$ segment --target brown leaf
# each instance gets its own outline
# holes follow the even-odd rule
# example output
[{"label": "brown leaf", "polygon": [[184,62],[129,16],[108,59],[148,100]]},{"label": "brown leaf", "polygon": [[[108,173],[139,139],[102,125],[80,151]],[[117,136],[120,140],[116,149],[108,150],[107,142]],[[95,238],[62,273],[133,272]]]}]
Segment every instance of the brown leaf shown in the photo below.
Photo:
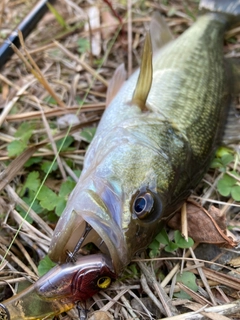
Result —
[{"label": "brown leaf", "polygon": [[231,259],[229,262],[230,265],[236,268],[239,268],[240,266],[240,257],[236,257],[236,258]]},{"label": "brown leaf", "polygon": [[95,311],[95,313],[94,311],[89,319],[90,320],[112,320],[113,318],[111,314],[105,311]]},{"label": "brown leaf", "polygon": [[[216,244],[218,246],[231,248],[236,246],[238,243],[232,234],[227,234],[226,225],[226,218],[219,209],[213,206],[208,211],[198,204],[189,200],[187,203],[187,214],[188,230],[188,234],[195,242]],[[168,225],[172,228],[181,231],[181,215],[179,211],[169,222]]]},{"label": "brown leaf", "polygon": [[112,15],[110,11],[105,10],[101,12],[101,15],[102,23],[108,27],[106,27],[101,29],[103,39],[109,39],[110,36],[115,33],[118,27],[118,20]]}]

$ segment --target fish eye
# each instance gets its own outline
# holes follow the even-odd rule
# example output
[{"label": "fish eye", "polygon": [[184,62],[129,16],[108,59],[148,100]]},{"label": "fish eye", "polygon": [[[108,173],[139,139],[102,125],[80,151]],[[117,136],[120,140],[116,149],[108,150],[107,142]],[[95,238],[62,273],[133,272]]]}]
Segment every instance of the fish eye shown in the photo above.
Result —
[{"label": "fish eye", "polygon": [[141,194],[137,197],[136,198],[133,204],[133,211],[137,216],[139,219],[143,219],[147,217],[151,212],[153,208],[154,203],[154,199],[151,193],[147,192],[143,194]]},{"label": "fish eye", "polygon": [[111,283],[111,278],[107,276],[105,276],[100,278],[99,278],[97,282],[97,286],[102,289],[106,289]]}]

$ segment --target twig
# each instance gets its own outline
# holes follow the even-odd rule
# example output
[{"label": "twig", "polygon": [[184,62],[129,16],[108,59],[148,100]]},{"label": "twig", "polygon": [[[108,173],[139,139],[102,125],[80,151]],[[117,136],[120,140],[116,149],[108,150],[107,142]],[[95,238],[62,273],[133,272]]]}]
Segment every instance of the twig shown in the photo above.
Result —
[{"label": "twig", "polygon": [[138,264],[145,276],[148,282],[156,291],[165,310],[165,314],[166,314],[169,316],[171,316],[178,313],[177,309],[173,306],[170,299],[160,284],[156,281],[156,279],[153,274],[149,271],[146,265],[142,262],[138,262]]},{"label": "twig", "polygon": [[36,101],[38,105],[41,112],[41,114],[44,126],[45,126],[47,134],[48,137],[55,155],[58,166],[64,180],[66,180],[67,176],[63,167],[63,165],[61,161],[60,156],[59,156],[56,144],[51,133],[51,130],[49,125],[47,121],[41,105],[40,104],[37,98],[36,97]]},{"label": "twig", "polygon": [[[217,305],[214,295],[213,295],[211,290],[209,286],[206,278],[202,268],[201,267],[197,267],[198,272],[205,287],[213,304],[213,305]],[[190,251],[192,256],[195,260],[194,261],[195,264],[198,264],[199,262],[196,258],[196,257],[193,250],[191,249],[193,248],[189,248]]]},{"label": "twig", "polygon": [[186,202],[184,202],[183,206],[182,204],[181,213],[181,225],[182,229],[181,233],[185,240],[188,241],[188,232],[187,215]]},{"label": "twig", "polygon": [[97,71],[92,68],[86,63],[78,58],[67,49],[61,45],[61,44],[56,41],[53,42],[62,50],[60,51],[62,51],[70,58],[75,61],[79,64],[87,71],[93,76],[101,82],[107,87],[108,87],[108,81],[105,80],[102,76],[97,73]]},{"label": "twig", "polygon": [[22,244],[18,239],[15,239],[15,242],[16,244],[22,252],[24,256],[27,260],[28,262],[31,266],[36,275],[38,276],[38,270],[35,264],[27,251]]},{"label": "twig", "polygon": [[139,319],[133,310],[131,306],[128,301],[124,295],[122,295],[120,299],[121,299],[123,303],[126,307],[126,308],[130,314],[134,319],[139,320]]},{"label": "twig", "polygon": [[[21,260],[10,251],[8,251],[8,257],[14,261],[17,265],[31,277],[35,279],[37,279],[38,278]],[[0,247],[2,250],[2,252],[7,252],[7,247],[1,243],[0,242]]]},{"label": "twig", "polygon": [[30,211],[28,205],[17,195],[13,188],[9,185],[5,188],[7,192],[10,199],[12,199],[13,202],[21,206],[24,210],[29,210],[29,214],[29,215],[38,225],[42,227],[42,228],[46,233],[48,235],[51,237],[53,233],[53,230],[49,227],[47,223],[42,220],[31,208]]},{"label": "twig", "polygon": [[132,73],[132,5],[131,0],[129,0],[127,1],[128,7],[127,5],[128,19],[128,76],[129,78]]},{"label": "twig", "polygon": [[151,313],[149,311],[139,297],[131,290],[128,291],[128,292],[135,300],[136,301],[139,303],[150,319],[152,319]]},{"label": "twig", "polygon": [[143,273],[141,276],[141,282],[143,290],[146,292],[149,297],[159,309],[160,310],[162,314],[167,315],[166,311],[163,307],[162,305],[153,293],[149,287],[147,283],[146,277],[145,277]]},{"label": "twig", "polygon": [[6,117],[11,110],[12,108],[20,98],[21,96],[29,86],[31,86],[35,81],[36,83],[36,79],[34,79],[32,80],[26,84],[21,88],[19,90],[14,98],[5,106],[1,115],[0,116],[0,128],[3,123]]},{"label": "twig", "polygon": [[22,43],[21,44],[24,48],[24,50],[31,64],[27,61],[27,60],[21,53],[14,44],[11,44],[11,46],[15,53],[16,53],[26,66],[29,72],[31,72],[35,77],[43,86],[49,93],[57,102],[60,107],[65,108],[66,108],[66,106],[60,98],[59,100],[59,98],[51,87],[46,79],[43,75],[41,71],[36,64],[29,53],[28,52],[25,47],[24,42],[22,38],[21,32],[19,32],[19,36],[20,40]]}]

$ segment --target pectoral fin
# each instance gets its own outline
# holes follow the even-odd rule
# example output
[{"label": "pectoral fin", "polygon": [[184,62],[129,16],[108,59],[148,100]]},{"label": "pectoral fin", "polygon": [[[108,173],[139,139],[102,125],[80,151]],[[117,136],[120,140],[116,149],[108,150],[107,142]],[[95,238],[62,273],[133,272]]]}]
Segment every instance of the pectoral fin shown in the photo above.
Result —
[{"label": "pectoral fin", "polygon": [[174,39],[174,38],[163,16],[161,16],[158,12],[154,12],[151,19],[150,26],[150,33],[152,42],[152,46],[153,54],[166,44]]},{"label": "pectoral fin", "polygon": [[141,64],[140,69],[140,71],[135,91],[134,92],[132,100],[132,103],[138,105],[143,111],[146,107],[146,102],[152,83],[152,76],[153,72],[152,65],[152,47],[151,38],[149,33],[147,33],[144,45]]},{"label": "pectoral fin", "polygon": [[106,107],[107,107],[116,95],[125,81],[127,76],[126,70],[125,69],[124,64],[121,64],[115,71],[113,76],[109,83],[106,99]]}]

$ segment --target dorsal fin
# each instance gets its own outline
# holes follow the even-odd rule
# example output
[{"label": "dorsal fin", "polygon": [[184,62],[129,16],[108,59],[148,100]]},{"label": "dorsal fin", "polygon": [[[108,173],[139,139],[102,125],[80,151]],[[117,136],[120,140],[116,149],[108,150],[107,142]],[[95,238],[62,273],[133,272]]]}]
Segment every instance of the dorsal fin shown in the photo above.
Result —
[{"label": "dorsal fin", "polygon": [[132,102],[133,103],[137,105],[143,110],[145,109],[146,105],[145,106],[146,102],[151,86],[152,82],[152,76],[153,72],[152,67],[152,47],[150,33],[148,32],[145,39],[140,70],[139,76],[138,78],[136,87],[133,95]]},{"label": "dorsal fin", "polygon": [[152,49],[154,54],[158,49],[159,49],[165,45],[167,43],[173,40],[174,38],[171,31],[168,26],[163,16],[158,13],[159,12],[154,12],[151,19],[150,26],[150,32],[152,43]]},{"label": "dorsal fin", "polygon": [[118,67],[115,71],[112,78],[109,83],[106,96],[106,107],[107,107],[116,95],[122,86],[125,81],[127,76],[127,72],[126,71],[123,62],[122,64],[118,66]]}]

